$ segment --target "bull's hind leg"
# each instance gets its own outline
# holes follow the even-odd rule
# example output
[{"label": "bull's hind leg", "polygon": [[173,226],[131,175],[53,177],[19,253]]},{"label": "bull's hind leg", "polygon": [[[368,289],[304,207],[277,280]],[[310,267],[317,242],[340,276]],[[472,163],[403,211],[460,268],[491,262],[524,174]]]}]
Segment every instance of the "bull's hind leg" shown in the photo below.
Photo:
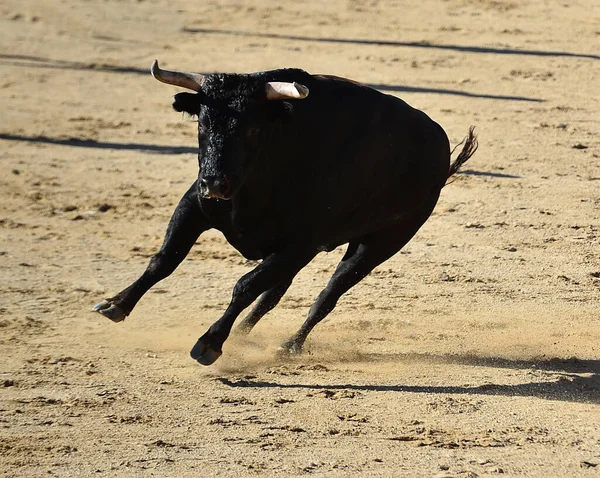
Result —
[{"label": "bull's hind leg", "polygon": [[120,322],[128,316],[142,296],[154,285],[171,274],[186,256],[200,234],[209,228],[207,221],[200,209],[198,200],[196,183],[194,183],[181,199],[169,223],[163,244],[158,253],[153,256],[146,270],[139,279],[113,297],[105,300],[96,305],[93,309],[115,322]]},{"label": "bull's hind leg", "polygon": [[431,213],[434,207],[390,227],[372,234],[357,241],[349,244],[347,251],[327,285],[310,309],[306,320],[296,334],[281,346],[281,353],[300,353],[310,331],[334,309],[340,297],[365,277],[378,265],[390,258],[409,242]]},{"label": "bull's hind leg", "polygon": [[277,305],[292,283],[292,280],[288,280],[270,289],[262,294],[251,311],[238,326],[237,330],[243,334],[248,334],[259,321],[264,316]]}]

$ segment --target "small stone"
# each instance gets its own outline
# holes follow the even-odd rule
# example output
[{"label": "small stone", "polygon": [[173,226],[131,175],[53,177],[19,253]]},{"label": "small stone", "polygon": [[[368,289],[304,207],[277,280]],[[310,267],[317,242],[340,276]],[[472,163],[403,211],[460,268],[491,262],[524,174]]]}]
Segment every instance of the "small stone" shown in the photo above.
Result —
[{"label": "small stone", "polygon": [[467,223],[465,226],[465,228],[470,228],[481,229],[485,228],[485,226],[479,223]]},{"label": "small stone", "polygon": [[98,206],[98,211],[101,212],[106,212],[109,210],[114,208],[115,207],[109,204],[105,203]]}]

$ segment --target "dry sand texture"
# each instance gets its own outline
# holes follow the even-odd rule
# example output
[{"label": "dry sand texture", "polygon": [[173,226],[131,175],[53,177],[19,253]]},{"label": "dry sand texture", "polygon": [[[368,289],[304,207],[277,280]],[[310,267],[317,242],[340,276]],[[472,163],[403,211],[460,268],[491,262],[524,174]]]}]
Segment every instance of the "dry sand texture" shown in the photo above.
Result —
[{"label": "dry sand texture", "polygon": [[[600,4],[596,0],[519,2],[502,0],[274,2],[121,0],[91,1],[3,0],[0,6],[0,437],[0,472],[7,476],[148,476],[169,477],[279,475],[450,477],[503,476],[596,476],[600,471],[600,250]],[[312,333],[304,356],[281,362],[273,353],[280,342],[297,328],[343,252],[322,253],[298,278],[284,299],[247,340],[232,336],[215,366],[205,369],[188,358],[188,349],[225,308],[236,279],[251,267],[216,233],[205,234],[176,273],[149,292],[126,322],[116,325],[89,311],[92,305],[134,281],[158,246],[173,208],[196,174],[195,123],[171,111],[171,97],[178,89],[153,81],[147,70],[156,56],[167,69],[246,72],[287,66],[350,77],[407,100],[442,124],[454,145],[476,124],[481,146],[459,179],[445,189],[435,213],[411,243],[344,297],[333,314]]]}]

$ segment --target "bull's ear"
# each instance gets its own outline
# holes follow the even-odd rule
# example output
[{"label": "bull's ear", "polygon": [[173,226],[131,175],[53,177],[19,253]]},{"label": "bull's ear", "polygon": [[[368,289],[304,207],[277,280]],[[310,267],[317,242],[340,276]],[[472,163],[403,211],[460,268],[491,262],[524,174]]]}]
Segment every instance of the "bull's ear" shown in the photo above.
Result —
[{"label": "bull's ear", "polygon": [[181,112],[185,112],[191,115],[198,116],[200,109],[200,103],[197,94],[183,92],[175,95],[174,100],[173,107],[176,111]]}]

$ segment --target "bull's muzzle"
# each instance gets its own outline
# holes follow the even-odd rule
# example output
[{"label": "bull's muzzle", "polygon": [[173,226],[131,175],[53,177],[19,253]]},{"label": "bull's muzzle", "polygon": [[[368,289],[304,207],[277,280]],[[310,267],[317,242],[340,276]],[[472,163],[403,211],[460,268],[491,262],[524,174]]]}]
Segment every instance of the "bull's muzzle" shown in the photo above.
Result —
[{"label": "bull's muzzle", "polygon": [[205,198],[230,199],[231,189],[230,181],[225,177],[221,178],[214,176],[203,176],[199,182],[199,193]]}]

